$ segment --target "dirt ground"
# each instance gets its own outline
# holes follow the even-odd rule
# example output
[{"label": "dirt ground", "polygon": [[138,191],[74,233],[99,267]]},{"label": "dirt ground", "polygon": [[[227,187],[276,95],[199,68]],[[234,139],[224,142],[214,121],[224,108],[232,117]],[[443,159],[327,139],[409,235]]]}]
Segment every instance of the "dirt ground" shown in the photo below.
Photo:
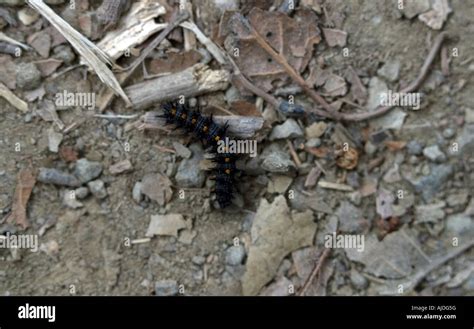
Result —
[{"label": "dirt ground", "polygon": [[[78,121],[78,126],[65,134],[60,147],[71,146],[82,158],[101,163],[104,168],[99,178],[105,183],[107,196],[101,199],[90,195],[79,201],[84,205],[76,209],[65,206],[62,195],[69,190],[65,187],[37,182],[28,203],[27,213],[31,226],[22,234],[36,234],[48,220],[56,223],[38,238],[47,251],[0,250],[0,294],[8,295],[154,295],[160,285],[174,289],[175,284],[184,295],[241,295],[243,279],[254,233],[252,223],[262,198],[272,202],[279,197],[267,185],[281,176],[291,177],[290,187],[281,194],[286,195],[291,215],[309,210],[317,229],[311,248],[321,245],[318,240],[344,202],[351,202],[369,225],[362,230],[367,238],[377,231],[376,195],[372,194],[355,201],[346,192],[316,187],[307,195],[301,192],[307,174],[272,173],[264,170],[249,171],[238,179],[238,204],[224,210],[214,208],[210,190],[212,183],[209,178],[202,188],[185,189],[185,199],[179,199],[174,176],[182,159],[157,147],[173,148],[172,142],[186,143],[187,139],[179,134],[148,133],[134,129],[125,129],[129,119],[108,119],[93,117],[94,111],[77,107],[58,112],[66,126]],[[345,18],[339,28],[348,33],[347,46],[351,54],[344,58],[341,47],[317,46],[314,55],[322,57],[335,74],[343,75],[349,65],[353,67],[366,87],[387,59],[396,57],[401,63],[399,78],[388,84],[394,89],[415,79],[438,31],[434,31],[419,20],[402,17],[394,1],[326,1],[328,13],[341,13]],[[446,154],[452,142],[457,141],[468,124],[467,111],[474,108],[473,87],[474,55],[474,2],[451,0],[452,12],[441,30],[449,32],[448,51],[458,48],[459,57],[450,56],[450,73],[439,81],[431,75],[422,89],[424,96],[420,111],[404,110],[407,115],[401,129],[390,131],[390,139],[397,141],[416,141],[424,145],[440,145]],[[457,156],[448,156],[442,164],[452,166],[454,174],[436,189],[436,202],[448,203],[433,227],[415,224],[418,206],[436,203],[422,200],[421,191],[416,192],[407,177],[420,173],[429,174],[431,162],[423,156],[410,156],[406,148],[394,151],[379,144],[374,151],[362,146],[356,171],[360,180],[369,177],[368,172],[392,191],[403,189],[412,195],[413,203],[402,219],[403,226],[416,236],[415,240],[430,257],[449,252],[447,220],[457,214],[467,214],[469,226],[463,229],[471,241],[474,223],[468,208],[473,206],[474,158],[470,149]],[[48,129],[52,125],[33,113],[41,107],[41,101],[30,102],[30,112],[24,115],[0,97],[0,211],[3,217],[10,213],[19,170],[31,164],[33,168],[54,168],[67,172],[74,171],[75,162],[67,162],[48,149]],[[376,284],[385,279],[403,280],[403,276],[378,275],[364,269],[365,261],[348,256],[343,250],[335,250],[328,258],[331,270],[326,279],[322,295],[370,295],[382,293]],[[468,250],[438,267],[423,278],[409,294],[438,295],[469,295],[474,293],[474,250]],[[131,194],[136,183],[153,172],[168,175],[173,183],[173,198],[163,206],[147,198],[137,203]],[[44,99],[52,99],[54,93],[63,89],[96,92],[102,85],[96,75],[77,68],[52,81],[43,81],[46,92]],[[176,236],[155,236],[146,242],[127,245],[127,241],[144,238],[152,215],[181,214],[189,225]],[[294,250],[289,250],[272,279],[265,286],[268,294],[280,294],[276,283],[289,281],[299,290],[303,284]],[[134,167],[129,173],[110,175],[109,166],[128,158]],[[384,175],[395,163],[399,164],[399,173],[404,178],[392,183],[382,182]],[[369,122],[343,124],[351,134],[359,136],[371,127]],[[117,97],[106,113],[131,114]],[[2,31],[24,41],[27,29],[8,27]],[[272,142],[267,137],[259,143],[259,157],[271,143],[286,148],[286,141]],[[226,107],[224,91],[199,97],[205,100],[220,99],[222,107]],[[13,59],[15,63],[36,61],[39,57],[26,51],[22,57]],[[467,194],[467,199],[459,205],[448,200],[450,195]],[[328,214],[307,206],[315,200],[328,208]],[[341,178],[344,170],[331,168],[325,177]],[[379,156],[385,161],[374,170],[366,169]],[[245,247],[241,256],[233,246],[236,240]],[[331,132],[320,137],[324,146],[331,140]],[[2,232],[21,230],[3,223]],[[452,283],[458,274],[467,276],[458,284]],[[329,132],[334,131],[336,123],[326,120]],[[51,242],[57,243],[57,251],[47,249]],[[288,198],[287,190],[296,191],[295,198]],[[439,58],[434,64],[434,70],[441,71]],[[22,99],[24,93],[17,87],[15,94]],[[300,120],[303,129],[310,125],[306,120]],[[321,28],[327,24],[321,13]],[[22,150],[14,149],[19,142]],[[237,263],[229,258],[238,257]],[[300,95],[302,101],[310,102]]]}]

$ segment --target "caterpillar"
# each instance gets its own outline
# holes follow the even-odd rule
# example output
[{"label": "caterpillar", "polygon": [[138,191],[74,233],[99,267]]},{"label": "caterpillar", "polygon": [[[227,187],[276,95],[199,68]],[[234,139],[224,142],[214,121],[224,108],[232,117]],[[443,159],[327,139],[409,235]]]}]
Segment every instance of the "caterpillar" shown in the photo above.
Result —
[{"label": "caterpillar", "polygon": [[181,104],[178,102],[168,102],[161,105],[163,113],[162,118],[166,119],[166,124],[173,124],[177,129],[181,128],[199,138],[204,145],[208,150],[212,157],[214,177],[212,178],[215,182],[214,192],[220,208],[224,208],[230,205],[232,200],[235,182],[236,166],[237,154],[225,152],[218,152],[218,142],[226,139],[226,132],[229,125],[220,126],[214,122],[212,116],[205,116],[198,110],[190,110],[187,104]]}]

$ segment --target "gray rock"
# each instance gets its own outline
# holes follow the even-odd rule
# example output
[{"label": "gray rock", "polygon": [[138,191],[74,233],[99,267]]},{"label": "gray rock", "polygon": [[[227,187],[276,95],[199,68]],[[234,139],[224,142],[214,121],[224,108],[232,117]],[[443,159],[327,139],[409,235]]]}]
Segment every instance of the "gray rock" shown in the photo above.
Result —
[{"label": "gray rock", "polygon": [[283,124],[275,126],[272,131],[269,138],[270,140],[285,139],[290,138],[301,137],[304,135],[302,130],[298,124],[294,119],[287,119]]},{"label": "gray rock", "polygon": [[468,108],[466,108],[465,113],[465,122],[469,124],[472,123],[474,123],[474,109]]},{"label": "gray rock", "polygon": [[460,152],[461,155],[468,154],[474,154],[474,124],[469,124],[471,125],[465,125],[459,136],[456,140],[458,144],[459,152],[455,152],[454,152],[452,147],[450,147],[450,153],[455,155],[459,155]]},{"label": "gray rock", "polygon": [[87,183],[88,186],[91,192],[95,197],[99,199],[104,199],[106,196],[107,198],[107,191],[106,191],[104,182],[101,180],[95,180]]},{"label": "gray rock", "polygon": [[410,155],[421,155],[423,151],[423,145],[419,142],[415,140],[411,140],[413,141],[408,142],[406,148],[407,146],[407,150]]},{"label": "gray rock", "polygon": [[75,190],[75,194],[77,199],[84,199],[89,193],[89,189],[86,187],[80,187],[76,189]]},{"label": "gray rock", "polygon": [[239,100],[243,98],[242,97],[239,91],[236,87],[232,86],[226,91],[225,96],[226,100],[229,105],[234,102]]},{"label": "gray rock", "polygon": [[453,214],[455,215],[448,216],[446,220],[446,229],[450,232],[456,234],[468,236],[472,236],[474,232],[474,218],[466,214]]},{"label": "gray rock", "polygon": [[314,147],[318,147],[320,146],[322,142],[320,138],[310,138],[305,144],[306,147],[310,148]]},{"label": "gray rock", "polygon": [[396,81],[399,77],[400,67],[401,65],[399,60],[393,59],[389,59],[377,72],[377,74],[385,78],[389,81],[392,82]]},{"label": "gray rock", "polygon": [[163,280],[155,282],[155,295],[158,296],[173,296],[178,294],[178,283],[174,280]]},{"label": "gray rock", "polygon": [[192,258],[192,262],[197,265],[202,265],[204,264],[206,260],[205,257],[201,256],[193,256]]},{"label": "gray rock", "polygon": [[135,202],[139,204],[143,199],[143,195],[141,191],[142,185],[142,183],[140,182],[136,182],[132,190],[132,197]]},{"label": "gray rock", "polygon": [[451,128],[447,127],[449,128],[444,129],[442,133],[443,137],[447,138],[448,139],[449,139],[455,136],[456,132],[455,129]]},{"label": "gray rock", "polygon": [[369,283],[367,279],[367,278],[362,275],[356,270],[352,269],[350,272],[350,279],[351,283],[354,288],[359,290],[363,290],[367,288]]},{"label": "gray rock", "polygon": [[76,163],[75,172],[75,176],[79,179],[81,183],[86,183],[98,177],[101,173],[103,169],[102,163],[90,161],[85,158],[81,158],[83,159],[79,159]]},{"label": "gray rock", "polygon": [[444,162],[446,159],[446,155],[440,150],[438,145],[433,145],[424,148],[423,151],[424,156],[434,162]]},{"label": "gray rock", "polygon": [[339,228],[342,232],[355,233],[359,233],[364,231],[368,228],[369,224],[367,220],[363,218],[361,210],[350,203],[346,201],[342,201],[338,209],[336,210],[335,214],[339,219]]},{"label": "gray rock", "polygon": [[425,176],[418,180],[409,180],[414,187],[417,192],[421,193],[423,198],[425,202],[429,202],[441,188],[448,179],[450,178],[454,171],[452,165],[448,164],[444,164],[440,165],[432,165],[429,175]]},{"label": "gray rock", "polygon": [[267,171],[277,173],[285,173],[295,168],[294,163],[290,159],[287,153],[280,152],[276,152],[267,156],[262,163],[262,168]]},{"label": "gray rock", "polygon": [[175,178],[178,186],[187,187],[202,187],[205,180],[206,176],[204,171],[200,169],[200,161],[204,158],[203,153],[202,147],[198,144],[193,144],[189,147],[193,154],[191,158],[182,160],[178,168]]},{"label": "gray rock", "polygon": [[430,8],[430,4],[429,0],[418,0],[414,1],[405,1],[403,2],[404,6],[402,10],[404,15],[404,16],[410,19],[429,10]]},{"label": "gray rock", "polygon": [[245,256],[245,250],[244,246],[240,245],[238,246],[232,246],[227,249],[226,252],[225,258],[226,264],[233,266],[236,266],[241,264]]},{"label": "gray rock", "polygon": [[369,85],[369,97],[367,103],[367,107],[369,111],[373,111],[375,109],[380,105],[381,105],[382,95],[388,92],[388,88],[385,82],[379,78],[378,77],[374,77],[370,80]]},{"label": "gray rock", "polygon": [[76,57],[70,46],[64,45],[59,45],[53,49],[54,55],[53,57],[57,59],[62,60],[65,64],[69,64],[73,62]]},{"label": "gray rock", "polygon": [[39,170],[38,181],[44,183],[64,186],[77,187],[81,185],[81,182],[77,178],[70,174],[51,168],[40,168]]},{"label": "gray rock", "polygon": [[433,91],[439,87],[445,80],[445,77],[441,71],[437,70],[433,70],[425,81],[423,89],[424,90],[429,91],[427,92]]},{"label": "gray rock", "polygon": [[40,85],[41,79],[41,72],[37,68],[35,64],[31,63],[21,63],[16,66],[16,82],[18,87],[25,90],[31,90],[36,88]]}]

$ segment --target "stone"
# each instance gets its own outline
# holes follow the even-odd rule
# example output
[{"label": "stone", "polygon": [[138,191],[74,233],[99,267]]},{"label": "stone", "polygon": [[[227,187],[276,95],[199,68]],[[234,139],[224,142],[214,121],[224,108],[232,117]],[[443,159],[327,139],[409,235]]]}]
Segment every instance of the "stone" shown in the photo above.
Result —
[{"label": "stone", "polygon": [[107,191],[106,191],[104,182],[101,180],[95,180],[87,183],[88,187],[90,191],[95,197],[99,199],[103,199],[107,197]]},{"label": "stone", "polygon": [[75,175],[81,183],[86,183],[96,178],[102,173],[103,167],[101,163],[87,160],[86,158],[82,158],[76,162],[75,171]]},{"label": "stone", "polygon": [[388,81],[392,82],[396,81],[399,77],[400,68],[401,64],[399,60],[395,59],[389,59],[377,72],[378,75],[388,80]]},{"label": "stone", "polygon": [[40,86],[41,80],[41,73],[38,69],[35,64],[31,63],[21,63],[16,66],[16,83],[19,88],[26,90],[31,90],[36,88]]},{"label": "stone", "polygon": [[404,111],[399,108],[395,108],[383,115],[370,121],[370,126],[374,129],[391,129],[398,130],[402,128],[405,119],[407,115]]},{"label": "stone", "polygon": [[176,152],[176,155],[182,157],[180,158],[184,158],[188,159],[191,157],[192,153],[190,149],[186,147],[182,144],[177,142],[173,142],[172,145]]},{"label": "stone", "polygon": [[186,222],[181,214],[168,214],[166,215],[152,215],[150,223],[146,233],[146,237],[152,237],[156,235],[173,236],[177,238],[178,236],[178,231],[187,227],[187,223]]},{"label": "stone", "polygon": [[59,149],[59,145],[60,145],[63,139],[63,135],[61,133],[55,132],[54,128],[52,126],[48,131],[48,145],[49,151],[54,152],[52,153],[57,153]]},{"label": "stone", "polygon": [[308,139],[317,138],[321,137],[323,135],[327,128],[327,124],[325,122],[321,121],[319,122],[315,122],[305,129],[306,136]]},{"label": "stone", "polygon": [[271,284],[262,291],[261,295],[264,296],[287,296],[291,295],[290,293],[291,289],[290,288],[294,286],[292,282],[287,278],[283,276],[284,277],[281,277],[275,282]]},{"label": "stone", "polygon": [[286,173],[296,168],[294,163],[291,160],[289,154],[281,151],[277,151],[266,156],[261,166],[265,171],[276,173]]},{"label": "stone", "polygon": [[445,212],[443,209],[446,205],[445,201],[440,201],[440,202],[433,204],[424,205],[420,205],[415,207],[415,223],[426,223],[428,222],[435,223],[445,217]]},{"label": "stone", "polygon": [[163,280],[155,282],[155,295],[158,296],[173,296],[178,294],[178,285],[177,281],[173,280]]},{"label": "stone", "polygon": [[290,118],[290,119],[286,120],[283,124],[275,126],[272,131],[269,138],[271,141],[279,139],[286,139],[298,137],[303,137],[303,131],[295,120]]},{"label": "stone", "polygon": [[84,199],[89,193],[89,189],[86,187],[80,187],[74,190],[75,194],[75,195],[77,199]]},{"label": "stone", "polygon": [[415,140],[411,140],[411,141],[407,143],[406,148],[407,148],[407,152],[411,155],[421,155],[423,151],[423,144]]},{"label": "stone", "polygon": [[77,187],[81,185],[81,183],[76,177],[72,175],[58,170],[53,168],[39,168],[38,181],[44,183],[57,185],[64,186]]},{"label": "stone", "polygon": [[128,172],[134,169],[133,168],[131,161],[130,163],[130,160],[126,159],[126,160],[121,161],[114,164],[109,167],[109,170],[110,174],[115,175]]},{"label": "stone", "polygon": [[442,187],[447,180],[452,176],[454,170],[451,164],[441,164],[439,165],[432,165],[431,167],[430,174],[419,179],[418,180],[408,179],[418,193],[421,193],[423,198],[425,202],[429,202]]},{"label": "stone", "polygon": [[457,235],[463,235],[471,238],[474,233],[474,218],[469,215],[460,213],[462,214],[456,214],[448,216],[446,220],[446,230],[451,233]]},{"label": "stone", "polygon": [[182,160],[178,167],[177,172],[175,177],[177,185],[181,187],[195,187],[199,188],[203,185],[206,178],[205,172],[200,168],[200,163],[204,158],[204,153],[202,147],[198,144],[193,144],[189,147],[193,154],[191,158]]},{"label": "stone", "polygon": [[350,274],[350,280],[353,287],[358,290],[363,290],[367,288],[369,284],[369,283],[366,277],[365,277],[356,270],[355,269],[351,269]]},{"label": "stone", "polygon": [[152,200],[157,202],[161,206],[163,206],[171,200],[173,192],[171,187],[172,183],[168,177],[160,173],[149,173],[144,176],[142,180],[141,193],[142,193]]},{"label": "stone", "polygon": [[59,45],[53,49],[53,54],[54,52],[53,58],[60,60],[64,62],[65,65],[70,64],[74,61],[76,57],[70,46],[66,45]]},{"label": "stone", "polygon": [[141,191],[142,185],[142,183],[140,182],[136,182],[132,190],[132,197],[134,201],[138,204],[143,200],[143,195]]},{"label": "stone", "polygon": [[320,138],[309,138],[305,144],[306,147],[309,148],[317,147],[321,146],[322,142]]},{"label": "stone", "polygon": [[374,111],[377,107],[381,105],[382,97],[382,95],[387,93],[388,92],[388,88],[385,82],[379,78],[377,77],[372,77],[369,83],[369,97],[367,103],[367,107],[369,111]]},{"label": "stone", "polygon": [[241,265],[243,261],[246,253],[245,254],[245,249],[243,245],[239,245],[237,246],[232,246],[227,249],[225,255],[225,260],[226,264],[233,266]]},{"label": "stone", "polygon": [[431,8],[429,0],[418,0],[414,1],[404,1],[403,4],[403,9],[400,10],[403,12],[404,16],[410,19],[418,15],[426,12]]},{"label": "stone", "polygon": [[425,157],[434,162],[444,162],[446,159],[446,155],[440,150],[438,145],[433,145],[426,147],[423,149],[423,153]]},{"label": "stone", "polygon": [[350,203],[346,201],[342,201],[339,207],[334,214],[339,218],[339,228],[342,232],[353,233],[359,233],[363,232],[368,229],[369,225],[368,221],[363,218],[361,210]]},{"label": "stone", "polygon": [[469,124],[472,123],[474,123],[474,109],[468,108],[466,108],[465,111],[465,122]]},{"label": "stone", "polygon": [[291,184],[293,180],[292,178],[284,175],[276,175],[272,177],[272,178],[269,182],[268,189],[266,190],[270,193],[275,193],[284,194]]}]

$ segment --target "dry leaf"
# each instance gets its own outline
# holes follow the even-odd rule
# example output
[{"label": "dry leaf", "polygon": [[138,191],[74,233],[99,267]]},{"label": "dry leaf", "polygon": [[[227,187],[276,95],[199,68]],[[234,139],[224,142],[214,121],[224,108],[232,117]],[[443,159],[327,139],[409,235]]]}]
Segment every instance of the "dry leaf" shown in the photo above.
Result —
[{"label": "dry leaf", "polygon": [[[315,13],[306,9],[296,11],[294,18],[280,12],[268,12],[255,8],[248,14],[248,19],[253,28],[298,72],[304,71],[313,55],[313,46],[319,43],[321,39],[317,23],[318,19]],[[239,54],[233,58],[244,75],[251,79],[256,85],[267,91],[273,89],[275,82],[280,81],[280,85],[289,78],[282,66],[273,60],[249,33],[248,28],[242,20],[240,12],[230,16],[223,16],[223,20],[228,18],[228,22],[221,22],[221,37],[227,36],[225,43],[226,48],[231,54],[238,48]],[[227,33],[232,30],[232,34]]]},{"label": "dry leaf", "polygon": [[357,150],[351,147],[349,147],[346,149],[340,146],[336,150],[336,162],[337,166],[341,168],[350,170],[355,168],[357,165],[359,156]]},{"label": "dry leaf", "polygon": [[166,58],[161,59],[154,59],[150,61],[149,70],[151,74],[175,73],[183,70],[187,68],[192,66],[200,61],[203,56],[195,50],[187,52],[181,53],[170,53],[166,55]]},{"label": "dry leaf", "polygon": [[347,38],[347,33],[344,31],[335,29],[323,28],[322,30],[327,43],[331,47],[339,46],[343,48],[346,44]]},{"label": "dry leaf", "polygon": [[402,149],[406,146],[407,142],[405,141],[385,141],[385,143],[384,143],[390,151],[397,151]]},{"label": "dry leaf", "polygon": [[244,116],[248,116],[252,117],[252,116],[256,117],[260,117],[262,116],[260,112],[256,108],[255,104],[242,100],[238,100],[231,103],[230,107],[232,112],[238,115]]},{"label": "dry leaf", "polygon": [[29,167],[20,171],[17,178],[17,184],[13,200],[12,208],[12,212],[8,215],[7,220],[8,223],[14,222],[19,225],[24,229],[28,228],[30,225],[27,219],[26,209],[28,201],[30,197],[33,188],[36,182],[36,178],[33,170]]}]

